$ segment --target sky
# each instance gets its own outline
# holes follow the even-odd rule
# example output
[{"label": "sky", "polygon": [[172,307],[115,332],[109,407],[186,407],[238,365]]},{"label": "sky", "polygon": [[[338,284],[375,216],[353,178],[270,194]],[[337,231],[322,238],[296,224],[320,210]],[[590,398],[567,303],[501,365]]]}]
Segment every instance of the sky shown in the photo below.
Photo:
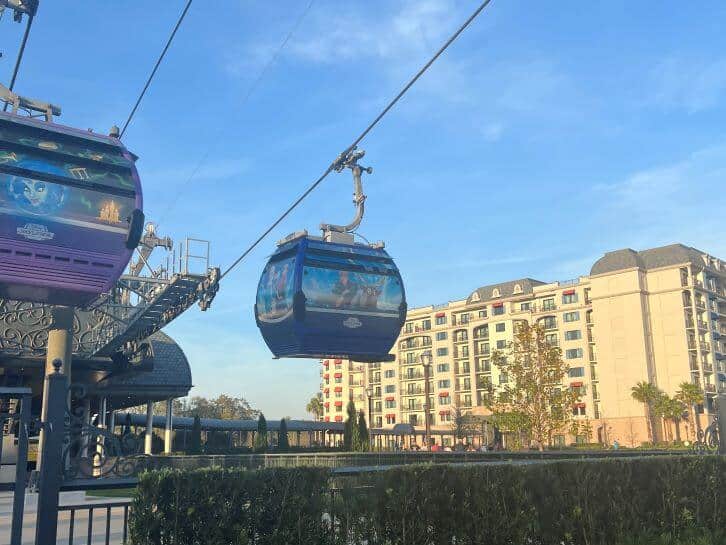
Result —
[{"label": "sky", "polygon": [[[537,2],[495,0],[361,144],[374,174],[363,178],[368,207],[360,232],[370,240],[382,240],[402,271],[410,307],[461,299],[479,286],[526,276],[553,282],[583,275],[603,252],[628,247],[641,250],[678,241],[726,259],[726,2],[705,0],[701,2]],[[148,219],[158,222],[158,232],[181,242],[187,236],[211,241],[211,263],[225,268],[328,166],[479,3],[475,0],[293,0],[275,2],[227,0],[194,3],[123,140],[137,156]],[[61,123],[106,132],[113,124],[122,125],[186,1],[155,2],[43,1],[35,20],[15,90],[62,106]],[[221,393],[243,397],[270,417],[305,417],[305,404],[319,389],[319,364],[313,360],[273,360],[256,328],[252,311],[258,278],[278,239],[304,227],[314,234],[320,222],[345,223],[353,216],[350,175],[333,174],[223,281],[216,299],[207,313],[193,307],[165,329],[183,347],[193,369],[193,395],[215,396]],[[6,14],[0,22],[0,81],[8,82],[23,28]]]}]

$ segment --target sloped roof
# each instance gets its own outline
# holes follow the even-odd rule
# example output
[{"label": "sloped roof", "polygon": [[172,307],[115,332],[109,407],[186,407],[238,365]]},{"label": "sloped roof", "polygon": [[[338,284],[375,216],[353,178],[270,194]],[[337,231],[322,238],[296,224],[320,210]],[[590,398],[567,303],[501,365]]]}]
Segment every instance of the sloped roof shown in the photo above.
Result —
[{"label": "sloped roof", "polygon": [[603,274],[637,267],[644,270],[685,263],[690,263],[696,266],[702,267],[706,265],[703,259],[706,252],[678,243],[665,246],[639,251],[628,248],[607,253],[592,266],[590,274],[595,275]]},{"label": "sloped roof", "polygon": [[150,370],[133,370],[115,375],[115,373],[99,381],[95,386],[96,391],[100,394],[122,395],[126,393],[131,395],[154,391],[156,396],[167,392],[169,397],[181,397],[187,395],[192,386],[192,377],[189,363],[183,351],[175,341],[163,332],[157,332],[148,338],[151,347],[153,366]]},{"label": "sloped roof", "polygon": [[[544,285],[545,282],[530,278],[524,278],[522,279],[484,286],[476,289],[467,299],[467,304],[509,297],[513,295],[532,293],[534,286]],[[515,288],[518,284],[522,291],[515,293]],[[495,290],[498,290],[499,295],[495,296]]]}]

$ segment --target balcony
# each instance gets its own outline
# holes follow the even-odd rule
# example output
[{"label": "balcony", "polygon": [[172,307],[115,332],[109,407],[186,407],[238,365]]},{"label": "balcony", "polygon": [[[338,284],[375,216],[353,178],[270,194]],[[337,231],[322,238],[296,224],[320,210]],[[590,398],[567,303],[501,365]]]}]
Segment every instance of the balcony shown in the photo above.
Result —
[{"label": "balcony", "polygon": [[698,320],[698,328],[702,330],[706,330],[708,329],[708,325],[707,322]]},{"label": "balcony", "polygon": [[492,386],[492,385],[491,381],[483,380],[477,381],[476,386],[477,390],[489,390]]},{"label": "balcony", "polygon": [[402,407],[402,411],[406,412],[421,411],[423,410],[423,404],[421,403],[413,403],[415,404],[410,404]]},{"label": "balcony", "polygon": [[711,346],[709,342],[701,342],[701,351],[706,352],[710,352],[711,348]]},{"label": "balcony", "polygon": [[401,395],[407,396],[422,395],[425,393],[423,388],[419,387],[411,388],[407,388],[403,394]]},{"label": "balcony", "polygon": [[702,366],[704,373],[712,373],[713,371],[713,365],[709,363],[703,363]]},{"label": "balcony", "polygon": [[422,380],[424,377],[423,373],[419,371],[419,372],[410,373],[406,373],[400,376],[402,381],[417,380]]},{"label": "balcony", "polygon": [[458,375],[469,375],[471,371],[470,366],[463,366],[459,367],[460,366],[455,366],[455,374]]},{"label": "balcony", "polygon": [[474,355],[477,356],[488,356],[492,353],[491,352],[490,348],[479,349],[479,347],[475,346],[474,351]]},{"label": "balcony", "polygon": [[704,387],[704,391],[708,393],[714,393],[716,392],[716,388],[715,385],[711,384],[706,384]]}]

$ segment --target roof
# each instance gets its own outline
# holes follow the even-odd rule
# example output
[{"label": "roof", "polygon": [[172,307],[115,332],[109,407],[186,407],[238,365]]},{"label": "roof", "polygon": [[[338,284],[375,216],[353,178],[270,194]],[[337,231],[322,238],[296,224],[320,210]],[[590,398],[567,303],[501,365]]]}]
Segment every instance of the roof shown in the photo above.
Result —
[{"label": "roof", "polygon": [[645,270],[687,263],[703,268],[707,265],[704,258],[707,254],[695,248],[678,243],[660,247],[639,251],[628,248],[607,253],[592,266],[590,274],[595,275],[604,274],[626,269],[637,268]]},{"label": "roof", "polygon": [[[524,278],[522,279],[484,286],[476,289],[467,299],[467,304],[494,299],[506,298],[515,295],[532,293],[535,286],[543,285],[547,283],[531,278]],[[521,290],[514,292],[517,285]]]},{"label": "roof", "polygon": [[[256,419],[239,419],[233,420],[200,418],[200,426],[202,430],[211,431],[256,431],[258,422]],[[344,433],[344,422],[331,422],[300,420],[286,420],[288,432],[307,431],[333,431],[337,433]],[[146,418],[145,414],[123,413],[117,413],[116,422],[120,425],[124,425],[128,416],[131,425],[146,426]],[[173,429],[192,429],[194,418],[190,417],[181,417],[173,416],[172,421]],[[166,423],[166,416],[153,416],[152,427],[157,428],[164,428]],[[280,420],[267,420],[267,431],[279,431]]]},{"label": "roof", "polygon": [[192,378],[190,366],[186,356],[183,351],[175,341],[163,332],[158,332],[147,338],[151,348],[152,364],[148,370],[133,370],[119,374],[112,374],[98,382],[95,387],[96,393],[101,394],[121,396],[138,394],[163,399],[167,397],[182,397],[187,395],[192,386]]}]

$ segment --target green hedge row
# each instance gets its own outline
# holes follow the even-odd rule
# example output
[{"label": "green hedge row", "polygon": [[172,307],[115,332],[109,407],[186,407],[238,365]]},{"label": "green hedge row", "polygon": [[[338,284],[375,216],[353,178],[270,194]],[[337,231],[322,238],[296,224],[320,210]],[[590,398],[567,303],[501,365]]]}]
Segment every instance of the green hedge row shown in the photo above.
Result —
[{"label": "green hedge row", "polygon": [[130,518],[131,542],[136,545],[306,544],[427,545],[456,544],[607,545],[662,542],[647,540],[655,536],[670,536],[662,543],[695,543],[695,535],[710,536],[702,543],[726,543],[726,457],[681,457],[540,463],[525,465],[423,466],[390,469],[355,477],[335,477],[323,469],[307,468],[256,471],[233,470],[161,471],[142,475]]}]

